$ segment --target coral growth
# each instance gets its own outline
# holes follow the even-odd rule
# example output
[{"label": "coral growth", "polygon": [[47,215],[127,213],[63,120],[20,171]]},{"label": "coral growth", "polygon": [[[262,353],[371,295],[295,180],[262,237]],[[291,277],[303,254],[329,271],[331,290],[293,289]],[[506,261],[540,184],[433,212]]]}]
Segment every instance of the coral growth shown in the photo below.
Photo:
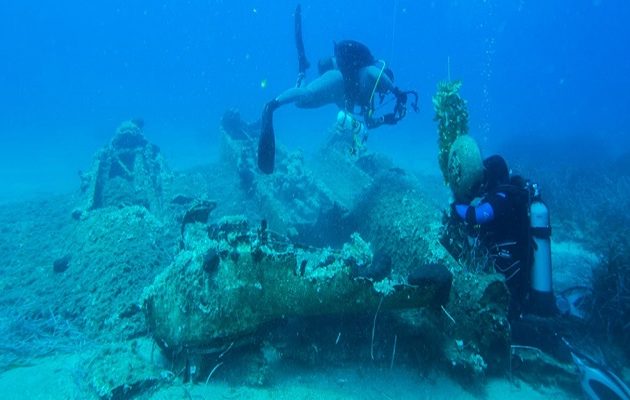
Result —
[{"label": "coral growth", "polygon": [[439,136],[438,143],[439,147],[438,160],[445,182],[448,182],[448,162],[451,146],[456,139],[460,136],[468,133],[468,117],[467,102],[460,96],[459,91],[462,85],[461,81],[443,81],[438,84],[437,91],[432,100],[435,112],[434,120],[438,122],[438,130]]},{"label": "coral growth", "polygon": [[475,197],[483,179],[483,163],[480,150],[475,140],[468,136],[460,136],[452,143],[448,161],[448,170],[447,181],[457,201],[467,203]]},{"label": "coral growth", "polygon": [[[162,196],[165,182],[170,178],[170,172],[157,146],[150,143],[145,137],[142,129],[143,123],[139,121],[126,121],[119,126],[115,135],[110,144],[99,151],[96,156],[91,170],[82,176],[81,190],[85,199],[84,210],[92,210],[112,206],[140,205],[155,213],[161,212],[163,205]],[[82,212],[78,211],[75,216],[80,216]]]}]

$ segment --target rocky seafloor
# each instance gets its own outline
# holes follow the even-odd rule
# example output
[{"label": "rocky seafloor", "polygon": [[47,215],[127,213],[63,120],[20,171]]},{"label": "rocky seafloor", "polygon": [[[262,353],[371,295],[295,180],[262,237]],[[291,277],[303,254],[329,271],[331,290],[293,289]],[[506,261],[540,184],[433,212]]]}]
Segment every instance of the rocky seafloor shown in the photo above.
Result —
[{"label": "rocky seafloor", "polygon": [[[522,390],[523,396],[576,396],[581,392],[574,364],[536,348],[513,345],[507,314],[508,295],[502,276],[464,266],[442,246],[444,210],[448,208],[448,193],[440,178],[406,172],[378,154],[348,155],[345,142],[333,137],[311,161],[299,154],[279,150],[276,173],[265,177],[255,169],[255,143],[247,125],[234,116],[225,123],[220,162],[184,171],[171,170],[156,145],[149,141],[139,122],[123,122],[109,144],[95,154],[92,168],[81,176],[78,192],[0,206],[1,294],[0,392],[24,398],[372,398],[416,398],[419,390],[438,398],[498,397]],[[554,242],[555,289],[591,284],[593,271],[602,261],[583,239],[558,226],[560,242]],[[585,329],[579,321],[565,329]],[[614,366],[624,366],[621,356]]]}]

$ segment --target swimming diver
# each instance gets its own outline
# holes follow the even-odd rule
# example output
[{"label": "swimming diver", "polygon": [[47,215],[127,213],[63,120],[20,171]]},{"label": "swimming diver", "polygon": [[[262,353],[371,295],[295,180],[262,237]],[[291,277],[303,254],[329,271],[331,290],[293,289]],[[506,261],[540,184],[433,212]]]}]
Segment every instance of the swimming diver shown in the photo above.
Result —
[{"label": "swimming diver", "polygon": [[[285,91],[266,104],[262,113],[261,130],[258,146],[258,165],[261,171],[268,174],[273,173],[275,161],[275,136],[273,126],[273,112],[282,105],[293,103],[300,108],[316,108],[329,104],[335,104],[350,117],[358,106],[366,128],[371,129],[386,124],[393,125],[405,117],[409,93],[416,97],[411,106],[416,112],[418,97],[415,91],[404,91],[393,85],[394,75],[385,62],[374,58],[367,46],[357,41],[345,40],[335,43],[333,56],[320,60],[318,67],[320,76],[308,84],[303,85],[305,73],[310,64],[305,55],[301,30],[301,9],[298,4],[295,14],[295,34],[299,65],[299,73],[296,86]],[[388,93],[395,95],[396,103],[393,112],[378,116],[374,115],[374,101],[377,94],[381,102]]]}]

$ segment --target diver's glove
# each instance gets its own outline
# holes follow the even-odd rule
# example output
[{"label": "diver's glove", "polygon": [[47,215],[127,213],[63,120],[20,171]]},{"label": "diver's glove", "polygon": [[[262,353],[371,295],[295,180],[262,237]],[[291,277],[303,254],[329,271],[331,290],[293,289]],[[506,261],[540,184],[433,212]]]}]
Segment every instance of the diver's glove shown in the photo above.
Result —
[{"label": "diver's glove", "polygon": [[382,122],[383,124],[394,125],[399,121],[395,113],[390,113],[382,116]]},{"label": "diver's glove", "polygon": [[399,120],[405,117],[407,109],[408,95],[412,95],[414,98],[410,105],[413,111],[417,112],[419,111],[418,102],[418,93],[412,90],[408,91],[404,91],[397,87],[392,88],[392,92],[396,98],[396,103],[395,107],[394,112]]},{"label": "diver's glove", "polygon": [[397,100],[397,103],[406,105],[408,99],[407,94],[407,93],[401,90],[397,87],[396,87],[392,89],[392,91],[395,96]]},{"label": "diver's glove", "polygon": [[454,216],[455,215],[467,225],[471,227],[480,223],[477,218],[477,210],[475,206],[464,204],[451,204],[451,210]]},{"label": "diver's glove", "polygon": [[396,104],[394,110],[394,115],[397,120],[401,120],[406,116],[407,104],[408,97],[406,92],[400,90],[399,88],[395,87],[392,91],[396,98]]}]

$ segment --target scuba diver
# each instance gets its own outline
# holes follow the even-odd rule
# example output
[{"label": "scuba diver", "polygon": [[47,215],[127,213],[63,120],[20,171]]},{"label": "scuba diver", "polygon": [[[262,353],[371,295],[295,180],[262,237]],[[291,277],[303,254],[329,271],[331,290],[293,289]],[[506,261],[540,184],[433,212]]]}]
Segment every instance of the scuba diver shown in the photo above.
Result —
[{"label": "scuba diver", "polygon": [[[338,124],[347,125],[358,131],[364,122],[367,129],[372,129],[385,124],[394,125],[406,116],[408,95],[413,95],[416,99],[410,106],[417,112],[418,97],[416,91],[404,91],[393,85],[394,75],[385,62],[374,58],[367,46],[357,41],[346,40],[335,43],[333,56],[319,61],[319,77],[307,84],[303,84],[305,73],[310,65],[305,55],[301,30],[301,10],[298,4],[295,14],[295,34],[299,65],[299,72],[296,86],[285,91],[266,104],[263,110],[258,148],[258,166],[262,172],[269,174],[273,173],[275,161],[275,136],[273,126],[273,112],[281,106],[292,103],[301,108],[316,108],[329,104],[336,104],[341,110],[338,116]],[[374,115],[376,96],[382,104],[386,95],[392,93],[397,101],[392,112],[379,116]],[[353,116],[357,108],[362,117],[363,123]]]},{"label": "scuba diver", "polygon": [[[471,202],[456,201],[451,205],[454,217],[466,223],[469,229],[474,227],[479,243],[486,248],[496,271],[503,274],[511,296],[508,314],[511,326],[512,342],[541,349],[557,358],[566,360],[567,354],[575,364],[579,373],[579,379],[585,395],[592,400],[616,399],[630,400],[630,389],[606,364],[569,343],[565,336],[575,333],[575,322],[585,318],[576,301],[583,297],[575,290],[554,297],[552,281],[550,239],[551,233],[549,212],[542,200],[536,184],[530,182],[517,175],[511,175],[506,161],[499,154],[484,159],[481,183],[472,184],[469,188],[479,197]],[[476,163],[469,163],[469,169],[477,169]]]},{"label": "scuba diver", "polygon": [[530,313],[541,316],[550,316],[556,313],[555,299],[552,287],[550,238],[551,234],[548,209],[542,201],[537,186],[519,176],[511,176],[506,162],[501,156],[495,155],[483,160],[483,181],[480,188],[481,200],[476,205],[468,204],[453,204],[453,210],[455,215],[470,227],[477,226],[479,242],[487,248],[496,271],[504,275],[511,297],[509,312],[510,320],[524,313]]}]

